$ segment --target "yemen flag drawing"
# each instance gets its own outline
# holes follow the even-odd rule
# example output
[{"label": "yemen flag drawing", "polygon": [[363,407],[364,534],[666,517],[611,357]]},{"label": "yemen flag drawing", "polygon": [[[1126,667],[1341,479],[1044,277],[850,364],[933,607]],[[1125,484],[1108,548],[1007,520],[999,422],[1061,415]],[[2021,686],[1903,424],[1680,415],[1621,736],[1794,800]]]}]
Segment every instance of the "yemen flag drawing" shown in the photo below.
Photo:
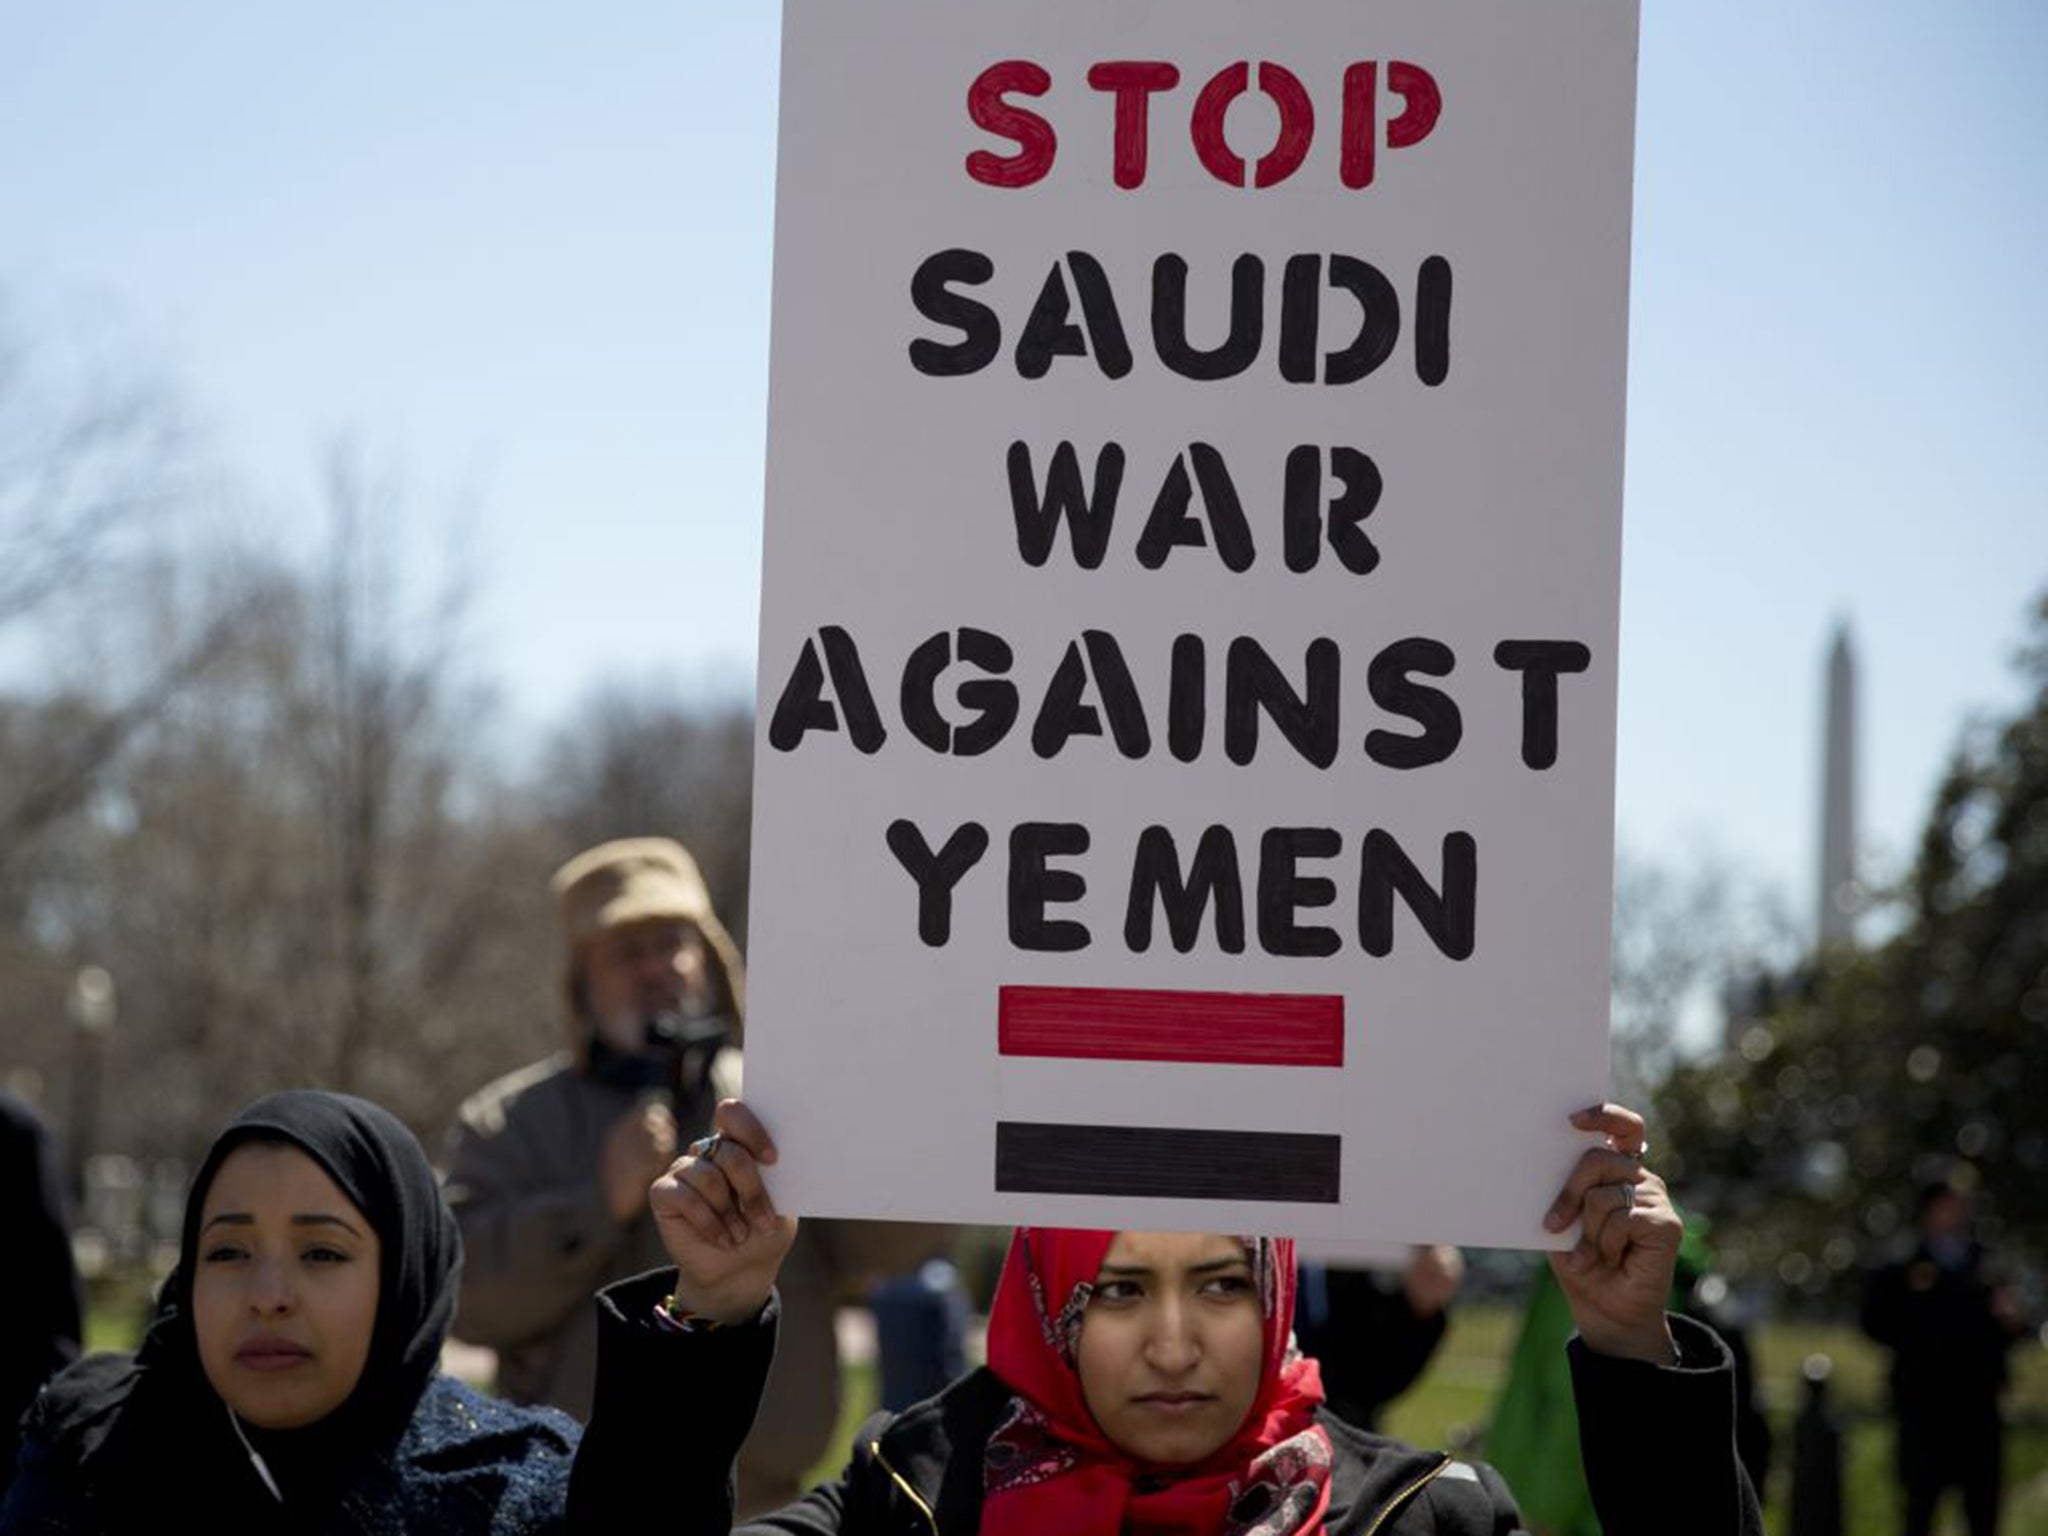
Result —
[{"label": "yemen flag drawing", "polygon": [[[1235,993],[1086,987],[1005,986],[998,990],[998,1049],[1001,1056],[1182,1063],[1194,1065],[1342,1069],[1344,1047],[1344,1000],[1340,995]],[[1341,1136],[1289,1130],[1086,1124],[1004,1119],[996,1127],[995,1189],[1002,1192],[1265,1201],[1336,1204],[1340,1198]]]}]

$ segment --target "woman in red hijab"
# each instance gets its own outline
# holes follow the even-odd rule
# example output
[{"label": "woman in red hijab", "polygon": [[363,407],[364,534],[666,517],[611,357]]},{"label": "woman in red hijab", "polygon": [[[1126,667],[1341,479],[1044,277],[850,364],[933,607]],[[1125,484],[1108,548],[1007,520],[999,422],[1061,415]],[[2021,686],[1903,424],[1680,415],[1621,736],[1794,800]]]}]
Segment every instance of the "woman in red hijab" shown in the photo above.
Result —
[{"label": "woman in red hijab", "polygon": [[1015,1232],[990,1322],[988,1368],[1016,1394],[985,1448],[983,1531],[995,1536],[1040,1532],[1217,1531],[1255,1528],[1277,1532],[1316,1530],[1327,1500],[1333,1445],[1315,1417],[1322,1395],[1318,1366],[1292,1347],[1293,1268],[1291,1242],[1194,1234],[1118,1233],[1024,1228]]},{"label": "woman in red hijab", "polygon": [[[843,1475],[741,1532],[821,1536],[1165,1536],[1508,1536],[1521,1528],[1511,1493],[1493,1470],[1356,1429],[1323,1408],[1319,1368],[1292,1345],[1294,1258],[1289,1241],[1202,1234],[1017,1229],[990,1319],[988,1363],[929,1400],[863,1425]],[[1607,1536],[1749,1536],[1763,1528],[1733,1449],[1732,1363],[1710,1329],[1663,1312],[1682,1227],[1657,1178],[1641,1167],[1642,1121],[1628,1111],[1605,1105],[1574,1118],[1603,1141],[1587,1150],[1546,1219],[1554,1231],[1582,1222],[1579,1247],[1553,1260],[1580,1329],[1571,1347],[1586,1470]],[[771,1287],[796,1225],[773,1211],[758,1170],[776,1159],[772,1139],[741,1103],[719,1107],[716,1135],[694,1145],[653,1188],[652,1205],[677,1268],[609,1289],[601,1299],[601,1386],[585,1450],[576,1479],[622,1477],[651,1461],[670,1467],[682,1529],[721,1533],[731,1528],[730,1464],[746,1437],[772,1355],[777,1309]],[[695,1409],[679,1423],[673,1406],[679,1382]]]}]

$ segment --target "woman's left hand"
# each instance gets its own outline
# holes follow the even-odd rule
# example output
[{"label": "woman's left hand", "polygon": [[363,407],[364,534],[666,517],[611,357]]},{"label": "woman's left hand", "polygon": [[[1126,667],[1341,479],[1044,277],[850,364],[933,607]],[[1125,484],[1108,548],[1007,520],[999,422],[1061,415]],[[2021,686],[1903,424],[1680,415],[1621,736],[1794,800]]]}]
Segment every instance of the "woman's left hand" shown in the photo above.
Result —
[{"label": "woman's left hand", "polygon": [[714,1134],[694,1142],[649,1189],[649,1204],[662,1242],[677,1269],[674,1298],[684,1310],[718,1324],[738,1324],[760,1314],[798,1231],[796,1218],[779,1215],[768,1195],[759,1170],[777,1160],[775,1145],[757,1116],[740,1100],[721,1100],[714,1111]]},{"label": "woman's left hand", "polygon": [[1571,1251],[1550,1254],[1551,1266],[1570,1306],[1580,1337],[1595,1352],[1669,1365],[1677,1359],[1665,1318],[1684,1227],[1661,1180],[1642,1166],[1646,1144],[1642,1117],[1620,1106],[1606,1104],[1572,1114],[1571,1123],[1580,1130],[1604,1133],[1605,1145],[1587,1148],[1544,1219],[1547,1230],[1564,1231],[1575,1219],[1582,1224],[1580,1240]]}]

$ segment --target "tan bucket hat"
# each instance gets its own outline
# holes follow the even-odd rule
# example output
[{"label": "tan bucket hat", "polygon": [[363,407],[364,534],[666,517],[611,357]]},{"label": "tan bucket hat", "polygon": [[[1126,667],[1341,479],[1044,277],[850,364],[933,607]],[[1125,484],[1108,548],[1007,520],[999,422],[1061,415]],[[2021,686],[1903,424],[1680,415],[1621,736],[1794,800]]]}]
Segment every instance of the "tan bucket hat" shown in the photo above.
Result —
[{"label": "tan bucket hat", "polygon": [[736,947],[715,913],[708,888],[694,859],[679,842],[658,836],[612,840],[578,853],[555,872],[550,883],[557,903],[565,954],[564,996],[572,1026],[576,1024],[576,984],[584,945],[599,935],[633,923],[652,920],[681,920],[698,928],[707,944],[719,1007],[731,1013],[737,1030],[744,1008],[744,967]]}]

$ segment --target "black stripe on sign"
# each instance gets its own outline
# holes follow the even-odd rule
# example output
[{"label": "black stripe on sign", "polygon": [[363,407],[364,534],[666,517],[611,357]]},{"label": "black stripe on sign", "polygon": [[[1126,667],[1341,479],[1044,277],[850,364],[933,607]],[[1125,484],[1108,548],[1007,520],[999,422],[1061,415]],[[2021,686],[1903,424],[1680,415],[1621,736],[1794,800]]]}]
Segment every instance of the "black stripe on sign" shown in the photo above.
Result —
[{"label": "black stripe on sign", "polygon": [[996,1128],[995,1188],[999,1192],[1069,1194],[1338,1204],[1341,1137],[1332,1135],[1000,1121]]}]

